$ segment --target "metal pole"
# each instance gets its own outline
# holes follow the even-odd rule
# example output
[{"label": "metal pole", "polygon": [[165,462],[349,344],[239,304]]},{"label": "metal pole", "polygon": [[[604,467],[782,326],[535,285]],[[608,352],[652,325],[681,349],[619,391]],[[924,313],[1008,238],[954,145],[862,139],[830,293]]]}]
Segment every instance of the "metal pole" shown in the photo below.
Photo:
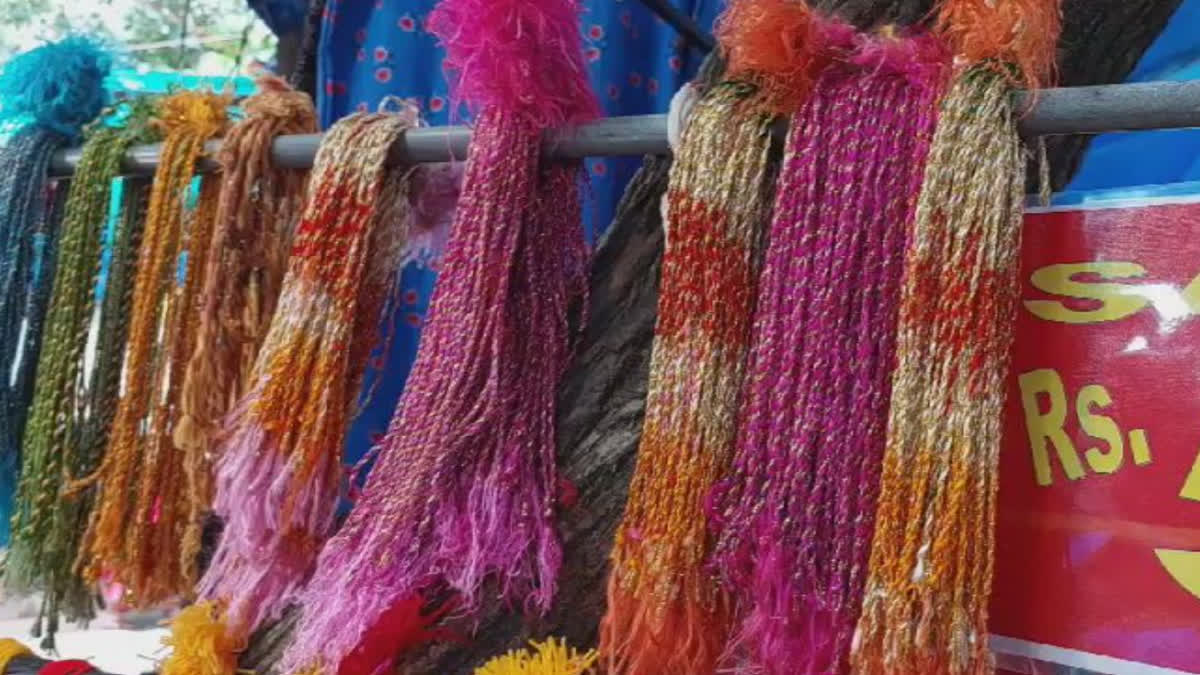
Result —
[{"label": "metal pole", "polygon": [[[1014,102],[1018,110],[1028,111],[1020,123],[1020,131],[1027,137],[1067,134],[1200,127],[1200,81],[1188,82],[1165,82],[1050,89],[1033,94],[1018,94]],[[550,157],[576,159],[585,157],[660,154],[669,153],[664,114],[607,118],[575,129],[547,134],[543,151]],[[467,126],[414,128],[398,140],[391,153],[392,162],[400,163],[431,163],[466,158],[471,132]],[[282,136],[275,141],[272,157],[284,167],[302,168],[311,166],[320,142],[320,135]],[[125,157],[122,170],[132,174],[153,172],[157,165],[159,145],[134,147]],[[72,149],[55,154],[51,166],[52,174],[63,175],[71,173],[79,161],[79,149]],[[216,165],[206,158],[196,167],[201,171],[211,171]],[[208,145],[210,157],[219,147],[219,140]]]}]

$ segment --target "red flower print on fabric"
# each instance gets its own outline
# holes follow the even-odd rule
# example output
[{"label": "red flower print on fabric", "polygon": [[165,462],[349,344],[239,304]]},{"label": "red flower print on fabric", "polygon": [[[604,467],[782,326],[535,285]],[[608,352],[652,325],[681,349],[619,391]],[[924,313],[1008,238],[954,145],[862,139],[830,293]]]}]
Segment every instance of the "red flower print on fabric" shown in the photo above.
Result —
[{"label": "red flower print on fabric", "polygon": [[408,32],[413,32],[416,28],[416,21],[411,15],[405,14],[396,23],[401,30]]},{"label": "red flower print on fabric", "polygon": [[656,78],[648,78],[646,85],[646,89],[649,94],[653,95],[659,93],[659,84]]},{"label": "red flower print on fabric", "polygon": [[611,99],[616,100],[620,98],[620,92],[618,87],[614,84],[609,84],[607,88],[607,94]]},{"label": "red flower print on fabric", "polygon": [[373,52],[375,61],[378,62],[382,62],[386,60],[389,56],[389,52],[387,48],[382,46],[375,47]]},{"label": "red flower print on fabric", "polygon": [[385,67],[381,67],[376,69],[374,76],[376,80],[381,83],[386,83],[391,81],[393,73],[391,68]]},{"label": "red flower print on fabric", "polygon": [[439,112],[444,109],[445,105],[445,99],[439,96],[432,96],[429,102],[429,110],[433,112]]},{"label": "red flower print on fabric", "polygon": [[592,171],[594,175],[603,177],[603,176],[607,175],[607,164],[602,161],[596,161],[592,167]]},{"label": "red flower print on fabric", "polygon": [[585,59],[590,63],[594,63],[600,60],[601,56],[601,50],[596,47],[589,47],[584,50]]},{"label": "red flower print on fabric", "polygon": [[412,289],[409,289],[403,292],[403,299],[404,303],[409,305],[416,304],[419,298],[419,295],[417,291]]},{"label": "red flower print on fabric", "polygon": [[668,64],[673,71],[678,72],[682,70],[682,59],[677,55],[669,57]]},{"label": "red flower print on fabric", "polygon": [[356,31],[354,35],[354,39],[355,43],[360,45],[365,43],[367,36],[367,32],[365,28],[361,28]]},{"label": "red flower print on fabric", "polygon": [[356,60],[360,62],[365,62],[367,57],[366,56],[366,51],[360,47],[356,52]]},{"label": "red flower print on fabric", "polygon": [[415,313],[408,313],[405,317],[406,323],[413,327],[420,327],[421,323],[421,318],[419,314]]},{"label": "red flower print on fabric", "polygon": [[605,34],[603,27],[597,24],[593,24],[588,30],[588,37],[593,40],[602,40]]},{"label": "red flower print on fabric", "polygon": [[628,79],[630,85],[636,88],[642,87],[643,80],[642,75],[637,72],[633,72],[629,74]]}]

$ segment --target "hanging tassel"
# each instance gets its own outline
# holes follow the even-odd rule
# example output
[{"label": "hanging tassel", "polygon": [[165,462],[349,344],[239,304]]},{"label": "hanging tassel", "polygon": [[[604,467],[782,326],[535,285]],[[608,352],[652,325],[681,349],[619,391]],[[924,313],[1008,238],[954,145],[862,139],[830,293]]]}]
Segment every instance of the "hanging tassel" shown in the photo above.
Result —
[{"label": "hanging tassel", "polygon": [[14,660],[27,657],[31,657],[34,655],[31,649],[22,643],[14,639],[5,637],[7,638],[0,638],[0,673],[7,673],[9,666]]},{"label": "hanging tassel", "polygon": [[667,202],[670,239],[664,258],[645,421],[629,498],[614,544],[608,592],[608,611],[601,625],[601,652],[608,670],[615,673],[712,673],[726,636],[730,604],[703,566],[709,548],[703,506],[705,496],[727,467],[733,439],[733,418],[749,334],[761,234],[770,198],[768,159],[773,117],[764,112],[755,86],[727,82],[713,87],[693,108],[671,171]]},{"label": "hanging tassel", "polygon": [[[900,675],[907,673],[990,673],[995,669],[987,640],[987,606],[991,589],[1000,426],[1019,286],[1018,265],[1026,163],[1010,101],[1014,84],[1041,84],[1052,69],[1060,9],[1058,0],[1025,0],[1009,3],[945,0],[940,27],[965,63],[941,104],[940,117],[932,143],[907,258],[901,298],[892,399],[876,521],[863,606],[853,645],[852,661],[856,673]],[[1036,27],[1044,34],[1026,39],[1019,36]]]},{"label": "hanging tassel", "polygon": [[[133,291],[125,365],[125,384],[112,425],[108,449],[99,470],[75,489],[98,481],[99,495],[89,526],[85,576],[93,582],[108,570],[130,591],[137,606],[148,606],[188,591],[185,571],[180,564],[178,523],[182,522],[183,493],[180,457],[167,434],[182,373],[182,357],[194,332],[191,325],[215,203],[216,180],[205,180],[188,228],[185,224],[184,199],[192,182],[193,169],[206,141],[224,132],[226,98],[195,92],[182,92],[163,99],[158,112],[165,139],[153,185]],[[181,253],[188,250],[186,273],[179,275]]]},{"label": "hanging tassel", "polygon": [[179,397],[179,417],[173,432],[174,445],[184,453],[188,511],[180,549],[182,569],[191,573],[201,546],[204,521],[213,499],[210,460],[222,417],[244,392],[259,347],[270,325],[287,263],[293,229],[301,207],[307,170],[277,168],[271,157],[272,142],[279,135],[316,133],[317,125],[313,104],[308,95],[292,91],[281,79],[270,77],[258,81],[259,92],[241,105],[247,116],[227,132],[217,159],[222,168],[222,180],[199,305],[199,322]]},{"label": "hanging tassel", "polygon": [[743,609],[726,657],[731,673],[845,674],[852,634],[858,616],[884,442],[903,257],[936,116],[936,103],[949,70],[949,53],[930,37],[895,38],[859,36],[854,46],[829,66],[816,82],[809,99],[791,121],[759,288],[752,347],[738,423],[738,437],[731,475],[714,489],[711,510],[718,534],[713,565]]},{"label": "hanging tassel", "polygon": [[544,642],[531,641],[532,650],[511,650],[506,654],[495,658],[474,671],[475,675],[582,675],[598,660],[598,654],[594,649],[582,654],[572,648],[568,648],[565,641],[559,641],[551,638]]},{"label": "hanging tassel", "polygon": [[226,639],[207,640],[210,630],[204,622],[175,624],[171,641],[182,646],[203,642],[223,652],[214,655],[192,647],[174,652],[163,667],[164,675],[224,674],[250,633],[280,613],[309,574],[321,542],[332,529],[341,477],[340,450],[355,404],[362,373],[375,339],[380,314],[393,285],[395,270],[410,224],[408,169],[386,169],[388,151],[403,131],[417,124],[415,109],[403,114],[358,114],[341,120],[325,136],[316,159],[276,311],[241,400],[230,412],[217,454],[215,511],[226,524],[217,551],[198,587],[204,613],[220,623]]},{"label": "hanging tassel", "polygon": [[[556,530],[555,394],[569,355],[568,308],[583,292],[586,276],[577,163],[539,165],[542,131],[594,118],[597,109],[585,78],[575,0],[443,0],[428,21],[445,43],[456,103],[463,100],[479,111],[458,208],[416,361],[364,492],[338,535],[325,547],[303,599],[302,617],[282,671],[333,670],[360,647],[383,656],[362,672],[383,672],[399,650],[370,647],[372,628],[391,609],[446,590],[455,596],[456,611],[470,620],[489,595],[532,613],[544,613],[552,603],[562,554]],[[371,588],[371,593],[339,593],[346,587]]]},{"label": "hanging tassel", "polygon": [[876,522],[862,614],[855,640],[855,673],[990,673],[986,617],[991,577],[997,453],[1017,289],[1017,259],[1022,211],[1025,162],[1010,104],[1011,88],[1002,76],[984,67],[961,74],[942,103],[906,263],[901,302],[891,409]]},{"label": "hanging tassel", "polygon": [[[36,588],[44,590],[46,611],[56,616],[61,609],[71,619],[90,619],[93,600],[80,598],[82,581],[72,572],[78,534],[71,529],[81,527],[72,498],[62,497],[63,477],[76,469],[80,462],[82,430],[86,417],[96,413],[86,405],[86,389],[80,386],[90,329],[95,312],[96,287],[100,274],[102,241],[110,215],[111,187],[121,168],[121,161],[131,145],[154,140],[148,124],[153,108],[143,100],[133,104],[122,128],[102,125],[90,134],[70,183],[59,240],[56,266],[30,414],[23,445],[23,467],[14,517],[14,535],[6,562],[5,584],[9,589],[24,593]],[[54,621],[48,624],[44,635],[52,641]]]},{"label": "hanging tassel", "polygon": [[0,379],[0,544],[7,544],[21,448],[39,354],[44,315],[53,280],[53,265],[56,234],[47,206],[47,177],[51,153],[77,140],[84,125],[96,118],[107,99],[102,84],[111,67],[111,56],[90,39],[73,37],[22,53],[6,63],[0,76],[0,119],[8,134],[0,158],[0,371],[7,375]]}]

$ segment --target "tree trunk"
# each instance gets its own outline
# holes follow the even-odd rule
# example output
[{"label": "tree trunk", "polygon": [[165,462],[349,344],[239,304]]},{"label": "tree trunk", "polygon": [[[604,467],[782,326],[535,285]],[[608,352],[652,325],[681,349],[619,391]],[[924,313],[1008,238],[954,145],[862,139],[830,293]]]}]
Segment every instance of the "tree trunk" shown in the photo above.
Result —
[{"label": "tree trunk", "polygon": [[[566,555],[555,607],[548,617],[536,622],[496,606],[486,613],[468,644],[436,645],[406,664],[405,673],[467,673],[493,656],[524,645],[530,637],[561,636],[582,649],[594,645],[604,608],[607,555],[623,507],[640,434],[657,300],[657,285],[663,240],[657,205],[666,182],[667,159],[649,158],[642,170],[644,179],[625,201],[597,254],[592,273],[591,315],[574,365],[561,386],[559,415],[560,467],[579,490],[579,504],[563,514],[562,523]],[[1059,81],[1064,86],[1118,82],[1123,80],[1178,6],[1180,0],[1066,0]],[[816,6],[835,11],[862,28],[889,22],[914,23],[929,17],[930,0],[816,0]],[[1088,139],[1065,137],[1049,140],[1053,184],[1061,187],[1075,170]],[[242,665],[252,668],[271,665],[287,637],[287,619],[252,642]]]}]

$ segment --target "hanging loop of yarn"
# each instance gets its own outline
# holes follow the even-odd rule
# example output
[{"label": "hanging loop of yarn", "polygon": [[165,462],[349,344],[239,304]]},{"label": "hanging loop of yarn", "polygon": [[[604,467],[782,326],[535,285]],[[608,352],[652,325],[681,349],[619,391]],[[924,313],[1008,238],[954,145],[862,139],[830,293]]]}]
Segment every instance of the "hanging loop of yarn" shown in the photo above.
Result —
[{"label": "hanging loop of yarn", "polygon": [[997,461],[1008,358],[1017,296],[1016,281],[1025,163],[1010,104],[1011,87],[1006,79],[985,66],[960,75],[941,104],[940,120],[933,139],[907,260],[901,299],[892,400],[869,573],[853,651],[854,671],[868,675],[939,672],[960,675],[992,668],[986,637],[987,602],[990,594]]},{"label": "hanging loop of yarn", "polygon": [[[598,108],[587,82],[575,0],[443,0],[429,17],[430,29],[444,41],[455,106],[465,102],[477,115],[460,199],[415,363],[365,489],[343,527],[321,552],[314,577],[304,595],[297,635],[283,662],[283,672],[375,672],[387,668],[399,651],[390,624],[421,626],[421,622],[394,619],[397,608],[421,609],[424,598],[444,593],[453,597],[455,611],[469,631],[488,596],[536,615],[547,611],[553,601],[562,554],[556,526],[555,395],[570,354],[569,310],[584,288],[586,261],[579,196],[580,164],[573,162],[542,163],[539,143],[546,128],[592,119]],[[350,583],[381,590],[377,593],[351,594],[332,592]]]},{"label": "hanging loop of yarn", "polygon": [[709,511],[717,537],[712,565],[743,609],[725,656],[730,673],[845,673],[865,575],[886,426],[903,256],[936,118],[936,102],[949,69],[949,53],[929,36],[857,36],[854,49],[837,57],[815,81],[808,98],[790,122],[757,301],[752,346],[739,415],[735,457],[729,476],[714,488]]},{"label": "hanging loop of yarn", "polygon": [[180,414],[172,432],[175,446],[183,451],[189,508],[180,550],[181,566],[190,571],[200,550],[205,518],[213,499],[211,456],[225,413],[244,393],[259,347],[270,325],[285,271],[294,228],[302,205],[307,170],[277,168],[271,157],[272,144],[277,136],[317,132],[315,108],[309,95],[292,90],[280,78],[268,77],[258,80],[259,92],[242,103],[246,116],[226,133],[217,159],[223,170],[200,302],[194,349],[187,360],[179,402]]},{"label": "hanging loop of yarn", "polygon": [[54,616],[61,610],[71,619],[91,618],[93,602],[85,584],[72,571],[81,526],[77,497],[61,493],[66,478],[95,467],[82,433],[88,418],[105,414],[87,405],[86,388],[80,384],[103,263],[101,249],[110,216],[111,189],[126,151],[132,144],[151,141],[153,136],[145,122],[153,111],[147,103],[131,105],[121,127],[104,120],[92,125],[70,184],[59,239],[55,276],[43,332],[44,338],[23,446],[22,474],[13,522],[14,535],[6,562],[5,586],[18,591],[39,587],[45,592],[44,612],[52,615],[44,633],[47,641],[53,641]]},{"label": "hanging loop of yarn", "polygon": [[704,567],[710,544],[702,504],[713,483],[724,476],[732,448],[734,415],[749,337],[762,227],[768,213],[772,172],[768,161],[774,117],[768,113],[756,85],[728,82],[711,87],[694,107],[672,166],[666,204],[672,240],[664,255],[645,421],[629,498],[614,544],[608,590],[608,609],[601,626],[601,652],[608,671],[634,675],[670,672],[713,672],[725,641],[731,607]]},{"label": "hanging loop of yarn", "polygon": [[196,589],[200,600],[176,617],[167,643],[175,648],[163,669],[164,675],[232,675],[237,654],[251,632],[279,614],[306,580],[323,540],[331,532],[343,473],[340,460],[344,435],[354,409],[367,357],[376,341],[381,311],[393,289],[397,263],[411,224],[409,167],[388,168],[389,149],[412,122],[412,115],[356,114],[337,122],[324,137],[313,168],[276,307],[240,399],[226,415],[217,450],[214,511],[224,520],[224,530],[212,561]]},{"label": "hanging loop of yarn", "polygon": [[[152,188],[132,294],[123,391],[112,424],[108,449],[97,472],[75,487],[98,482],[98,495],[86,535],[89,547],[80,553],[87,580],[95,581],[107,570],[116,574],[118,582],[128,587],[136,605],[150,605],[188,591],[187,575],[178,553],[180,542],[175,529],[186,511],[181,458],[169,436],[187,346],[194,335],[192,322],[215,205],[217,181],[205,180],[193,210],[185,214],[185,197],[191,187],[195,163],[204,151],[204,143],[224,131],[228,99],[211,94],[185,91],[163,98],[153,125],[164,132],[164,142]],[[182,250],[189,250],[188,263],[181,276],[178,265]]]}]

